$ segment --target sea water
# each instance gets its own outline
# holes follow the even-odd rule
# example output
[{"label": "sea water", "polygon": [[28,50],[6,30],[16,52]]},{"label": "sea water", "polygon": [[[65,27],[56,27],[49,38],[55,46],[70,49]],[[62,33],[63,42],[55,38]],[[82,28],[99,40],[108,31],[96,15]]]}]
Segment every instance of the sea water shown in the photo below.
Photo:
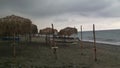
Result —
[{"label": "sea water", "polygon": [[[97,43],[105,43],[105,44],[120,45],[120,30],[100,30],[100,31],[97,31],[95,33],[96,34],[96,41]],[[83,37],[82,37],[83,38],[83,41],[90,41],[90,42],[93,42],[93,32],[92,31],[83,31],[82,35]],[[80,38],[81,37],[81,33],[79,31],[77,35],[75,35],[75,36]],[[74,36],[74,35],[73,36]]]}]

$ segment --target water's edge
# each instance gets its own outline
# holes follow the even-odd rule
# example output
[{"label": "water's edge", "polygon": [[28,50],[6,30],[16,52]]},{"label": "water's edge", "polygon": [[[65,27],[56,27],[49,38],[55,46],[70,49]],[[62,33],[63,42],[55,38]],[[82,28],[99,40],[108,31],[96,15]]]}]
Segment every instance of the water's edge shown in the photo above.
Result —
[{"label": "water's edge", "polygon": [[[96,43],[105,44],[115,45],[120,46],[120,42],[115,42],[117,43],[110,42],[100,41],[96,41]],[[84,40],[82,41],[89,42],[93,42],[93,40]]]}]

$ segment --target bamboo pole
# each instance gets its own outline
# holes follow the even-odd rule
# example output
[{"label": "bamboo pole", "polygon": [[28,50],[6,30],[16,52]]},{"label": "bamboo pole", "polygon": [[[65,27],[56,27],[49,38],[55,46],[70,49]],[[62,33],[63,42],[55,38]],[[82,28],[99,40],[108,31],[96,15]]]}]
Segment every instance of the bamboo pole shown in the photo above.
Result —
[{"label": "bamboo pole", "polygon": [[32,41],[32,22],[30,25],[29,36],[29,43],[33,42]]},{"label": "bamboo pole", "polygon": [[14,37],[13,48],[13,56],[16,57],[16,53],[15,42],[15,35],[14,33]]},{"label": "bamboo pole", "polygon": [[13,45],[12,43],[13,49],[13,68],[15,68],[16,60],[16,53],[15,40],[15,32],[13,35]]},{"label": "bamboo pole", "polygon": [[[15,68],[16,60],[16,41],[15,37],[16,31],[16,26],[14,26],[14,30],[13,37],[13,55],[14,61],[13,59],[14,63],[14,68]],[[16,21],[15,22],[16,24]]]},{"label": "bamboo pole", "polygon": [[16,29],[14,25],[14,29],[13,32],[14,30],[13,35],[13,55],[14,59],[16,57],[16,53],[15,42],[16,44],[15,40],[15,37]]},{"label": "bamboo pole", "polygon": [[57,52],[56,52],[58,47],[56,47],[55,39],[54,38],[55,38],[54,33],[54,27],[52,23],[52,31],[53,37],[52,43],[53,47],[52,45],[53,53],[55,55],[55,59],[57,59]]},{"label": "bamboo pole", "polygon": [[80,39],[81,47],[81,56],[83,54],[82,51],[83,47],[82,36],[82,24],[80,28],[81,30],[80,34],[81,32],[81,41]]},{"label": "bamboo pole", "polygon": [[50,42],[50,29],[48,32],[48,45]]},{"label": "bamboo pole", "polygon": [[55,46],[54,43],[54,27],[52,23],[52,37],[53,35],[52,39],[53,37],[52,43],[53,41],[53,48]]},{"label": "bamboo pole", "polygon": [[47,47],[48,43],[48,39],[47,41],[48,37],[47,39],[47,33],[45,37],[46,45]]},{"label": "bamboo pole", "polygon": [[94,60],[97,61],[96,52],[96,40],[95,29],[95,25],[93,23],[93,32],[94,44],[93,42],[94,48]]}]

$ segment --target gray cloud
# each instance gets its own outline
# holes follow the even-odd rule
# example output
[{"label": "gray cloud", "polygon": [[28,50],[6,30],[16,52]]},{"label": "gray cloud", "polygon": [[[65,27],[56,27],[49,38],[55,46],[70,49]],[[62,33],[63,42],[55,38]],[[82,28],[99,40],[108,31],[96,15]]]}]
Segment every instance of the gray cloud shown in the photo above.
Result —
[{"label": "gray cloud", "polygon": [[0,0],[0,15],[8,13],[5,11],[10,11],[11,14],[13,11],[13,15],[15,13],[19,13],[24,15],[24,14],[28,16],[34,17],[38,18],[36,17],[46,17],[59,15],[64,14],[74,14],[82,16],[87,16],[104,17],[119,17],[120,15],[120,9],[119,11],[120,4],[119,6],[120,2],[119,0]]}]

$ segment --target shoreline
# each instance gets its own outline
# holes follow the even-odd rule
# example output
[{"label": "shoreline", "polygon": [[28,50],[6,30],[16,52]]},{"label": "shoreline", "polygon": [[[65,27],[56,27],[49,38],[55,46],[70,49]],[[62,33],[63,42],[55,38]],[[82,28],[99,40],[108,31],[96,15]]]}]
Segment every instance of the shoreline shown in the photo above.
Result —
[{"label": "shoreline", "polygon": [[[96,44],[102,44],[111,45],[120,46],[120,42],[113,42],[115,43],[111,42],[100,41],[96,41]],[[93,40],[83,40],[83,42],[89,42],[93,43]]]},{"label": "shoreline", "polygon": [[[96,41],[96,46],[97,50],[100,46],[100,48],[108,48],[106,47],[111,48],[111,50],[115,48],[116,48],[120,49],[120,46],[118,45],[109,44],[103,43],[97,43]],[[89,46],[93,46],[93,42],[85,41],[83,41],[83,45],[87,46],[91,45]]]}]

